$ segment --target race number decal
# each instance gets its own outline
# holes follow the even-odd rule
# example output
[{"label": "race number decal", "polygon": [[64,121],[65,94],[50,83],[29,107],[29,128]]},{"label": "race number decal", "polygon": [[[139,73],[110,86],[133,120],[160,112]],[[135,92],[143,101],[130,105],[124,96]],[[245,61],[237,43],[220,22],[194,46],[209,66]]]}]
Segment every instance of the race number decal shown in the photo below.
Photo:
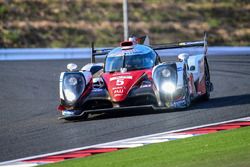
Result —
[{"label": "race number decal", "polygon": [[124,80],[128,79],[132,79],[134,77],[130,76],[117,76],[110,78],[110,81],[114,81],[115,79],[116,85],[117,86],[125,85],[124,84]]},{"label": "race number decal", "polygon": [[124,80],[118,79],[116,81],[116,85],[119,86],[123,85],[124,84]]}]

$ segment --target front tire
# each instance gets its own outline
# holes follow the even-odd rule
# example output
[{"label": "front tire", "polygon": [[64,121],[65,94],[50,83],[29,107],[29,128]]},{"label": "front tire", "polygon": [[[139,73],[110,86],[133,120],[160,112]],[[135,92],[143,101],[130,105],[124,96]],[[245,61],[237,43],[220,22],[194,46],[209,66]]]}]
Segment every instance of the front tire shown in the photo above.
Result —
[{"label": "front tire", "polygon": [[184,97],[185,103],[185,108],[188,108],[191,104],[191,97],[189,89],[189,84],[188,86],[189,80],[187,76],[186,71],[184,73],[184,78],[183,76],[184,82],[184,93],[185,99]]},{"label": "front tire", "polygon": [[89,113],[84,112],[79,115],[73,116],[65,117],[62,119],[69,121],[77,121],[78,119],[78,121],[82,120],[83,121],[88,119],[89,115]]}]

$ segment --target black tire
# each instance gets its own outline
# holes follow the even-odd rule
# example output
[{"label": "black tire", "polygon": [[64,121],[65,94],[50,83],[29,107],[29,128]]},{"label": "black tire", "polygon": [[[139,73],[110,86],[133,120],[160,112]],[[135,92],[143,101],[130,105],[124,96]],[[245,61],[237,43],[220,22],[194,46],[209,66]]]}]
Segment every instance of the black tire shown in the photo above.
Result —
[{"label": "black tire", "polygon": [[188,86],[188,78],[185,70],[184,73],[183,79],[184,83],[184,87],[185,101],[185,108],[188,108],[191,104],[191,97]]},{"label": "black tire", "polygon": [[85,113],[84,111],[84,113],[80,118],[80,120],[87,120],[89,116],[89,113]]},{"label": "black tire", "polygon": [[204,65],[205,71],[205,78],[206,92],[202,97],[202,99],[206,101],[210,99],[210,95],[211,85],[212,85],[210,79],[210,75],[208,65],[206,60],[205,63],[205,67]]}]

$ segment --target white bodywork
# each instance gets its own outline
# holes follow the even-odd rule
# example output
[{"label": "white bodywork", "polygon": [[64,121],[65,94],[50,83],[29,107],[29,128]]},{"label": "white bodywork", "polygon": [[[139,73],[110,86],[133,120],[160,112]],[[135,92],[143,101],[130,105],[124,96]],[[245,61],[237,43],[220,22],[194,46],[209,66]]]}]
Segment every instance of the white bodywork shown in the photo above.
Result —
[{"label": "white bodywork", "polygon": [[[189,56],[188,60],[187,64],[188,63],[189,68],[188,72],[192,74],[195,82],[196,81],[198,80],[201,81],[202,77],[203,79],[204,73],[204,54],[199,54],[197,55],[193,55]],[[192,67],[195,67],[194,71],[193,69],[192,71]]]},{"label": "white bodywork", "polygon": [[178,56],[178,60],[179,58],[180,62],[176,62],[177,70],[177,83],[176,88],[179,89],[183,88],[183,70],[186,64],[187,66],[187,72],[188,78],[193,78],[193,82],[189,81],[189,89],[191,94],[196,95],[197,93],[195,89],[193,89],[194,87],[194,82],[198,81],[199,83],[202,80],[205,74],[204,69],[204,54],[188,55],[187,53],[183,53],[179,55]]},{"label": "white bodywork", "polygon": [[81,71],[90,71],[91,67],[93,67],[95,65],[96,67],[96,65],[100,66],[104,66],[104,63],[89,63],[87,64],[81,68]]},{"label": "white bodywork", "polygon": [[176,62],[177,70],[177,83],[176,88],[179,89],[183,88],[183,71],[185,64],[184,62]]}]

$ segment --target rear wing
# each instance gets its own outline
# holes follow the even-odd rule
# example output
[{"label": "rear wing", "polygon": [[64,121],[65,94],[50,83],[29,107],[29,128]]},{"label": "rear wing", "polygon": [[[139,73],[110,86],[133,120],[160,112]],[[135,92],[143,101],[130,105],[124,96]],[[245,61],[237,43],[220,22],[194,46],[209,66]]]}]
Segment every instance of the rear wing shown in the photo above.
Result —
[{"label": "rear wing", "polygon": [[208,34],[204,33],[204,37],[203,40],[199,41],[187,42],[174,43],[166,44],[155,45],[151,46],[153,48],[151,49],[158,50],[162,50],[169,49],[180,48],[195,47],[204,47],[204,53],[206,56],[207,52],[207,35]]},{"label": "rear wing", "polygon": [[95,58],[96,56],[100,56],[108,54],[113,48],[109,48],[99,49],[95,49],[94,46],[94,42],[92,42],[91,45],[91,63],[95,63]]},{"label": "rear wing", "polygon": [[[175,43],[167,44],[149,45],[149,40],[148,36],[144,36],[139,38],[136,38],[136,42],[140,44],[148,45],[149,46],[154,50],[160,50],[171,49],[178,48],[195,47],[204,47],[204,53],[206,56],[207,52],[207,35],[208,34],[204,33],[204,37],[203,40],[200,41],[186,42]],[[106,55],[114,48],[110,48],[96,49],[94,47],[94,42],[92,42],[91,45],[91,63],[95,63],[95,57],[98,56]]]}]

